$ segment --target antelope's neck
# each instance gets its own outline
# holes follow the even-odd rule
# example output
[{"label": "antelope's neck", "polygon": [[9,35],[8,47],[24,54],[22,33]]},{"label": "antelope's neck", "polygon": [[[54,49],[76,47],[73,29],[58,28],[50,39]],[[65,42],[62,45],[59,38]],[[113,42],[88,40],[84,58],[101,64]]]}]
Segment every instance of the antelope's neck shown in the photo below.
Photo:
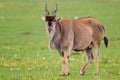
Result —
[{"label": "antelope's neck", "polygon": [[59,26],[58,22],[56,22],[55,27],[55,32],[52,36],[51,34],[50,41],[50,46],[55,49],[59,46],[59,43],[61,35]]}]

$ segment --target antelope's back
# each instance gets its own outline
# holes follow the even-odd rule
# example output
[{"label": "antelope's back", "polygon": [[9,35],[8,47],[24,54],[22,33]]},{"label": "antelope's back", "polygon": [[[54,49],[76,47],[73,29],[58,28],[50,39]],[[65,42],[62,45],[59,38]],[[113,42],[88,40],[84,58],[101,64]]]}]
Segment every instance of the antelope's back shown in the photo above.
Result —
[{"label": "antelope's back", "polygon": [[71,20],[73,21],[73,26],[72,27],[74,34],[74,48],[73,49],[81,50],[87,48],[92,41],[97,41],[99,43],[102,37],[103,30],[102,27],[101,23],[96,19],[91,17],[87,17],[85,18],[80,18],[75,20]]}]

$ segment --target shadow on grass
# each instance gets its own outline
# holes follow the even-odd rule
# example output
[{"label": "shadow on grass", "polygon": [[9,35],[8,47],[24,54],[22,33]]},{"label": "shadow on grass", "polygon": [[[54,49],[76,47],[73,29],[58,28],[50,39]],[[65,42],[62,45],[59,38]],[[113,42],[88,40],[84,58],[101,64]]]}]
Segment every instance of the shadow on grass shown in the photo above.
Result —
[{"label": "shadow on grass", "polygon": [[72,50],[71,55],[80,55],[84,52],[80,51],[75,52],[77,51],[73,51]]},{"label": "shadow on grass", "polygon": [[29,35],[33,33],[31,32],[25,32],[21,33],[21,35]]}]

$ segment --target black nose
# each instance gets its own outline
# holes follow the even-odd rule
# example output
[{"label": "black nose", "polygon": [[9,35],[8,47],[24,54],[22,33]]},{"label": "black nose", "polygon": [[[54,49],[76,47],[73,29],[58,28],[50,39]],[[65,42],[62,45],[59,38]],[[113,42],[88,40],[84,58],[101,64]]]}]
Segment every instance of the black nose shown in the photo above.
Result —
[{"label": "black nose", "polygon": [[52,31],[49,27],[48,30],[49,33]]}]

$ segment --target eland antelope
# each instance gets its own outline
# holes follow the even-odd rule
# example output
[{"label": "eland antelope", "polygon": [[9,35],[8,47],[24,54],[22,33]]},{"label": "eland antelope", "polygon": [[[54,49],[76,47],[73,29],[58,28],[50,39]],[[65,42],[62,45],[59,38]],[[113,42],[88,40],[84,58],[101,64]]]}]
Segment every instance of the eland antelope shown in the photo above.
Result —
[{"label": "eland antelope", "polygon": [[82,68],[80,74],[83,75],[84,75],[85,71],[89,64],[92,60],[93,59],[92,48],[94,52],[94,57],[96,65],[95,72],[95,74],[98,74],[99,64],[99,60],[98,62],[99,56],[99,51],[101,40],[104,40],[104,43],[107,48],[108,44],[108,40],[106,36],[105,35],[105,30],[103,25],[96,19],[92,17],[88,17],[80,18],[72,20],[68,18],[56,18],[57,7],[57,3],[55,9],[54,11],[53,11],[51,16],[50,16],[46,3],[45,8],[45,13],[46,13],[44,17],[41,18],[45,21],[46,26],[46,30],[50,39],[49,47],[51,51],[52,50],[56,49],[58,51],[62,58],[62,67],[60,75],[62,76],[64,75],[68,75],[70,74],[68,66],[68,59],[72,50],[77,51],[84,51],[86,53],[87,59],[86,63]]}]

